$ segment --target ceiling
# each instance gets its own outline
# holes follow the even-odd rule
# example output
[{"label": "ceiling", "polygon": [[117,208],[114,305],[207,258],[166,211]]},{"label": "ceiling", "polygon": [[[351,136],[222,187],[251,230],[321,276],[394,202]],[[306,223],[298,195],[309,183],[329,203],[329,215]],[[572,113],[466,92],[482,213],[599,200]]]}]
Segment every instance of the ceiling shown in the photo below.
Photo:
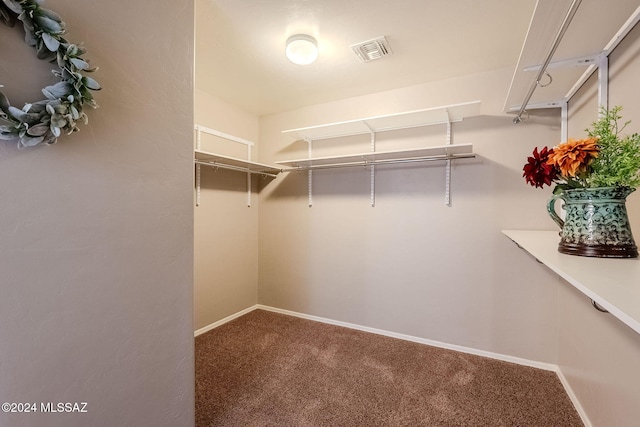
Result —
[{"label": "ceiling", "polygon": [[[214,0],[196,0],[196,88],[220,98],[246,111],[259,116],[335,100],[504,68],[516,69],[519,61],[541,62],[572,0],[541,0],[535,15],[537,0]],[[566,37],[572,44],[589,43],[601,49],[638,5],[639,0],[583,0],[582,4]],[[315,63],[305,66],[291,64],[283,54],[287,37],[299,33],[310,34],[318,40],[320,55]],[[350,45],[385,35],[394,53],[367,63],[359,62]],[[509,96],[522,97],[534,76],[518,69]],[[571,49],[566,44],[557,51],[562,55],[572,57]],[[536,32],[527,34],[530,27]]]}]

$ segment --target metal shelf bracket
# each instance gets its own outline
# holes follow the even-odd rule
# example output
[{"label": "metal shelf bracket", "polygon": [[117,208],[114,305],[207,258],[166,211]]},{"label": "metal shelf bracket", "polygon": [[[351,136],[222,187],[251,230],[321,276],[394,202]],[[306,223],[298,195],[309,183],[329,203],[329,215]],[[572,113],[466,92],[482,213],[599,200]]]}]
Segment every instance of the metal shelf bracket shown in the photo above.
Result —
[{"label": "metal shelf bracket", "polygon": [[[375,164],[370,165],[370,201],[371,207],[375,207]],[[376,134],[374,129],[364,120],[364,125],[369,129],[370,133],[370,148],[372,153],[375,153]]]},{"label": "metal shelf bracket", "polygon": [[[312,208],[313,202],[312,193],[313,173],[312,169],[308,170],[308,206]],[[311,139],[307,139],[308,147],[308,158],[311,159],[312,157],[312,141]]]},{"label": "metal shelf bracket", "polygon": [[[196,207],[200,206],[201,192],[201,165],[196,163]],[[198,129],[196,132],[196,149],[199,150],[201,149],[201,134]]]},{"label": "metal shelf bracket", "polygon": [[[451,177],[451,160],[447,158],[445,168],[445,204],[450,207],[451,205],[450,189]],[[451,126],[452,128],[451,122],[448,111],[447,109],[447,115],[448,119],[447,124],[447,132],[446,136],[447,140],[447,145],[452,145],[451,130]]]}]

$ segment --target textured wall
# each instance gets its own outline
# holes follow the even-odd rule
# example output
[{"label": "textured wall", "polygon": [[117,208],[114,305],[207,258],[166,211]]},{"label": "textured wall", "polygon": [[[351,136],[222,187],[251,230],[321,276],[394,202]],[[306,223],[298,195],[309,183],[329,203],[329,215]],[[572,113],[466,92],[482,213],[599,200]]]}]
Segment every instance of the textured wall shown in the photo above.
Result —
[{"label": "textured wall", "polygon": [[[87,46],[87,58],[101,69],[94,76],[104,87],[96,96],[100,109],[89,112],[91,122],[78,133],[61,139],[57,145],[18,151],[14,143],[0,143],[0,366],[0,402],[87,402],[87,414],[0,414],[1,426],[188,426],[193,424],[193,353],[192,284],[193,280],[192,141],[193,107],[193,0],[121,2],[50,0],[44,4],[59,13],[68,24],[68,40]],[[1,51],[0,80],[15,105],[37,96],[51,66],[24,54],[28,49],[18,32],[0,26]],[[18,71],[7,64],[23,63]]]},{"label": "textured wall", "polygon": [[[251,208],[247,206],[247,177],[245,173],[201,166],[201,201],[194,213],[194,250],[195,262],[194,293],[195,329],[203,328],[223,318],[257,304],[258,264],[258,226],[259,202],[257,189],[262,177],[252,176]],[[258,141],[258,119],[201,91],[196,91],[195,102],[196,123],[217,130],[254,142]],[[247,153],[246,146],[202,133],[201,149],[239,158],[246,159]],[[252,159],[258,159],[257,144],[252,150]],[[199,76],[196,71],[196,83]]]},{"label": "textured wall", "polygon": [[[559,293],[559,365],[594,426],[636,426],[640,417],[640,371],[637,364],[640,359],[640,336],[632,330],[611,316],[598,312],[591,307],[589,299],[563,281]],[[640,73],[640,28],[635,28],[610,56],[610,67],[609,106],[621,105],[624,121],[632,120],[624,133],[640,132],[640,102],[638,98],[638,82],[637,77]],[[569,135],[576,138],[585,136],[584,129],[597,118],[597,80],[595,75],[569,103]],[[640,195],[637,191],[627,198],[627,207],[636,243],[640,243]],[[636,260],[620,262],[640,262]]]},{"label": "textured wall", "polygon": [[[247,177],[245,173],[207,167],[201,167],[201,204],[194,211],[194,250],[195,260],[194,295],[195,329],[200,329],[257,303],[258,267],[258,218],[260,205],[257,191],[266,181],[258,175],[252,176],[251,208],[247,207]],[[211,37],[219,37],[220,28],[212,28],[211,23],[216,12],[211,2],[204,0],[196,0],[195,123],[254,142],[251,159],[255,161],[259,160],[259,118],[200,89],[217,76],[209,74],[205,61],[216,60],[215,51],[211,51]],[[201,149],[243,159],[247,158],[246,146],[208,135],[202,134]]]},{"label": "textured wall", "polygon": [[[528,187],[521,176],[526,158],[537,144],[555,144],[559,138],[559,117],[555,112],[536,117],[516,127],[501,111],[511,77],[511,69],[344,100],[260,118],[261,160],[268,162],[306,157],[306,144],[281,134],[281,130],[476,100],[482,100],[482,115],[453,125],[453,142],[472,142],[478,158],[454,163],[452,182],[452,207],[444,205],[444,165],[435,163],[419,166],[379,167],[376,178],[376,208],[369,207],[369,171],[357,168],[314,172],[314,206],[307,207],[307,175],[293,173],[280,177],[261,192],[259,303],[404,334],[545,362],[556,362],[556,282],[553,275],[540,267],[501,234],[501,228],[554,229],[544,205],[551,192]],[[446,127],[439,126],[379,134],[378,150],[446,143]],[[314,142],[314,155],[368,151],[369,136]]]}]

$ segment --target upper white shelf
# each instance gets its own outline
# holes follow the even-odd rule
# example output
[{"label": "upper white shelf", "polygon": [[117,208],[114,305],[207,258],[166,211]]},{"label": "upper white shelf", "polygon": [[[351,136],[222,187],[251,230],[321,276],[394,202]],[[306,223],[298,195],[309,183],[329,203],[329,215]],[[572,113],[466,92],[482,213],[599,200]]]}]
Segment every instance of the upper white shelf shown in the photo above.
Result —
[{"label": "upper white shelf", "polygon": [[[598,56],[608,56],[617,45],[639,20],[640,8],[637,0],[617,0],[613,8],[610,2],[599,0],[582,0],[573,19],[568,27],[547,68],[549,76],[544,76],[536,87],[528,105],[529,109],[559,107],[571,97],[597,68]],[[572,0],[538,0],[512,79],[504,107],[505,112],[512,112],[519,109],[527,93],[535,82],[537,74],[547,55],[571,5]],[[587,35],[585,28],[590,28]]]},{"label": "upper white shelf", "polygon": [[336,156],[321,157],[282,161],[276,162],[277,164],[297,169],[310,169],[329,166],[337,166],[377,164],[388,162],[427,160],[444,160],[456,158],[472,157],[472,144],[453,144],[412,149],[361,153]]},{"label": "upper white shelf", "polygon": [[559,253],[557,249],[560,238],[557,231],[502,230],[504,234],[529,253],[576,288],[635,331],[640,334],[640,259],[608,259],[576,256]]},{"label": "upper white shelf", "polygon": [[475,101],[464,103],[380,116],[371,117],[327,124],[283,131],[282,133],[291,135],[297,139],[314,141],[318,140],[370,133],[433,125],[459,121],[466,117],[476,116],[480,114],[480,101]]},{"label": "upper white shelf", "polygon": [[231,157],[199,150],[195,150],[195,163],[203,165],[226,168],[246,172],[274,176],[281,172],[281,168],[269,165]]}]

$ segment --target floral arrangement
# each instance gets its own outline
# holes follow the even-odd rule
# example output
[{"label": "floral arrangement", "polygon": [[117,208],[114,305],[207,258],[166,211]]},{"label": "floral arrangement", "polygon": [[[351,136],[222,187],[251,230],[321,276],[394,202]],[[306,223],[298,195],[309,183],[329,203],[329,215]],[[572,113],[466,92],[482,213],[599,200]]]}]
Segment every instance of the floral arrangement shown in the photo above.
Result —
[{"label": "floral arrangement", "polygon": [[640,136],[636,133],[629,135],[621,135],[622,131],[629,122],[619,125],[621,107],[617,106],[609,110],[601,108],[600,118],[586,129],[588,137],[580,140],[571,139],[552,148],[544,147],[540,150],[536,147],[524,166],[523,175],[527,183],[538,188],[557,183],[553,193],[576,188],[615,187],[627,187],[635,189],[640,185]]},{"label": "floral arrangement", "polygon": [[0,0],[0,18],[6,25],[13,26],[18,19],[24,27],[26,44],[35,48],[37,57],[57,64],[59,70],[51,70],[59,81],[55,84],[41,89],[45,99],[26,104],[22,109],[12,106],[6,96],[0,91],[0,139],[9,140],[17,139],[20,148],[38,145],[43,143],[54,144],[62,132],[71,133],[80,129],[76,126],[77,121],[82,120],[87,123],[87,116],[83,111],[83,106],[98,107],[90,91],[101,90],[100,84],[84,74],[95,71],[81,56],[86,53],[85,49],[64,39],[66,30],[64,21],[55,12],[41,7],[43,0]]}]

